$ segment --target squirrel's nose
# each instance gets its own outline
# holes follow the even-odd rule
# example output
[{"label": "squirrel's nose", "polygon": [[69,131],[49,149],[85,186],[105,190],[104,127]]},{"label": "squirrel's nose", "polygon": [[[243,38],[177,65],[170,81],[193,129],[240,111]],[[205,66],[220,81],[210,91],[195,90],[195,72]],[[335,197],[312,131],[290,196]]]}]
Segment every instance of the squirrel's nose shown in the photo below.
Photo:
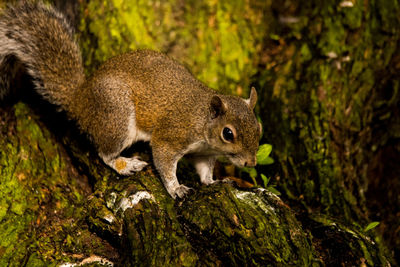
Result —
[{"label": "squirrel's nose", "polygon": [[244,166],[247,167],[255,167],[256,165],[256,159],[251,159],[253,160],[249,160],[244,163]]}]

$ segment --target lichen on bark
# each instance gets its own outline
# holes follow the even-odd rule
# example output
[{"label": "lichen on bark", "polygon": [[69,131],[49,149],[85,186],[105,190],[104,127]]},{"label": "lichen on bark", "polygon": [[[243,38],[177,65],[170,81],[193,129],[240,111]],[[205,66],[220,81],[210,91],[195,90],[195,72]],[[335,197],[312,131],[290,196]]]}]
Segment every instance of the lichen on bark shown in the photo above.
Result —
[{"label": "lichen on bark", "polygon": [[139,1],[134,3],[130,1],[116,0],[114,1],[93,1],[82,5],[83,14],[79,30],[83,33],[81,41],[85,57],[86,67],[91,70],[95,69],[99,64],[108,58],[129,50],[145,48],[155,49],[167,53],[187,65],[197,77],[211,87],[227,93],[233,93],[247,96],[250,86],[251,78],[257,71],[257,65],[260,59],[258,55],[261,51],[261,43],[265,35],[267,25],[269,10],[263,1],[237,1],[233,2],[221,1]]},{"label": "lichen on bark", "polygon": [[[381,159],[383,153],[393,160],[399,155],[399,132],[392,127],[398,125],[399,81],[398,77],[399,63],[399,16],[393,16],[399,12],[398,1],[330,1],[326,2],[310,1],[305,5],[287,0],[288,5],[271,5],[279,22],[273,31],[275,36],[264,43],[264,56],[268,61],[263,62],[264,69],[259,71],[258,82],[263,88],[262,117],[265,124],[275,126],[265,130],[265,139],[274,144],[275,154],[281,167],[279,187],[294,202],[301,203],[309,213],[321,212],[327,215],[338,217],[361,230],[370,220],[386,221],[379,230],[390,234],[399,224],[395,206],[387,208],[386,201],[396,202],[393,197],[400,189],[395,177],[399,175],[398,169],[386,170],[393,164]],[[381,193],[384,188],[388,189],[391,197]],[[377,197],[387,199],[381,202]],[[386,216],[379,216],[383,210]],[[376,206],[371,210],[371,202]],[[381,242],[379,237],[375,237],[377,242]],[[386,182],[392,185],[389,190]]]},{"label": "lichen on bark", "polygon": [[[79,243],[92,234],[86,230],[82,230],[79,225],[84,219],[84,209],[83,202],[88,193],[88,188],[82,186],[79,179],[83,179],[71,164],[62,146],[57,142],[52,134],[38,120],[38,116],[24,104],[19,103],[11,107],[1,109],[0,167],[0,204],[1,213],[0,222],[0,266],[19,266],[24,263],[30,266],[49,266],[58,261],[69,258],[65,253],[82,253],[87,249],[86,253],[92,250],[87,244]],[[73,238],[71,233],[80,231],[80,235]],[[98,239],[93,244],[103,242]]]}]

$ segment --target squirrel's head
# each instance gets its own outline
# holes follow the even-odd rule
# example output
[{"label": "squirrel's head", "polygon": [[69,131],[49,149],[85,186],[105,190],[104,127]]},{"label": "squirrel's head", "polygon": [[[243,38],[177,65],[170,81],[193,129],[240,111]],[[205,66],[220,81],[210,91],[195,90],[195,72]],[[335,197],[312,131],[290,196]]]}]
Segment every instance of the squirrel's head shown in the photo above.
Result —
[{"label": "squirrel's head", "polygon": [[220,95],[213,96],[210,103],[210,116],[205,134],[208,143],[211,148],[219,154],[225,156],[235,165],[239,167],[247,166],[252,167],[256,165],[256,153],[258,149],[261,130],[261,125],[257,120],[253,111],[257,100],[257,93],[252,87],[249,99],[243,99],[239,97]]}]

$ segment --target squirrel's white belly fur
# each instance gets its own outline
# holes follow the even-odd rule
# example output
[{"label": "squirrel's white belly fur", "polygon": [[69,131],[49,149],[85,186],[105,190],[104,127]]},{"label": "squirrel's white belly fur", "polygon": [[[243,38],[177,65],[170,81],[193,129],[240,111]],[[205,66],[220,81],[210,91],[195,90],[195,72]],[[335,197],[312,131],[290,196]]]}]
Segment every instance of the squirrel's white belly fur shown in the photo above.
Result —
[{"label": "squirrel's white belly fur", "polygon": [[142,130],[138,129],[136,121],[136,117],[135,112],[132,112],[132,113],[129,118],[127,133],[127,137],[124,142],[123,146],[123,150],[124,149],[137,142],[142,141],[147,142],[151,140],[151,134]]}]

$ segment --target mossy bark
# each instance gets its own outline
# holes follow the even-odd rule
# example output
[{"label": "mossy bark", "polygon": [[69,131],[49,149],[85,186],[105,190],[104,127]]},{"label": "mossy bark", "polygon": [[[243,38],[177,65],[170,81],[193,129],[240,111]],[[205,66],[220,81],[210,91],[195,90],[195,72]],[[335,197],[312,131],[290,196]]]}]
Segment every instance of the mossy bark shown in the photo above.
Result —
[{"label": "mossy bark", "polygon": [[[63,122],[61,115],[57,113],[52,120],[41,121],[37,113],[24,104],[18,103],[9,108],[2,109],[1,138],[1,170],[2,178],[0,200],[2,204],[0,256],[1,265],[53,266],[65,263],[80,263],[84,260],[94,263],[113,263],[119,266],[157,266],[168,264],[180,266],[207,265],[259,265],[269,264],[285,266],[289,264],[296,265],[311,265],[315,260],[315,253],[310,241],[292,212],[277,196],[262,190],[241,191],[228,184],[197,187],[196,192],[184,200],[176,201],[169,196],[152,168],[127,178],[122,179],[101,163],[91,148],[84,145],[85,139],[66,129],[66,134],[61,134],[66,126],[60,126],[63,130],[54,130],[58,137],[47,131],[47,123]],[[64,143],[73,160],[73,164],[60,143]],[[86,173],[90,181],[82,175],[78,172]]]},{"label": "mossy bark", "polygon": [[[132,4],[128,1],[114,1],[107,3],[91,2],[83,7],[84,15],[81,29],[94,38],[81,38],[87,57],[88,66],[94,66],[115,53],[129,49],[147,47],[160,50],[169,54],[188,65],[195,75],[207,84],[223,92],[245,95],[251,84],[258,89],[260,97],[258,110],[264,126],[264,135],[262,141],[273,144],[276,163],[273,167],[259,168],[259,172],[275,177],[278,188],[291,203],[310,216],[319,213],[337,218],[354,228],[361,230],[371,221],[382,221],[378,229],[399,260],[399,222],[398,215],[400,185],[399,112],[399,72],[400,68],[399,37],[399,2],[394,0],[386,1],[289,1],[277,1],[170,1],[166,2],[148,1]],[[103,20],[108,21],[109,28],[103,27]],[[375,236],[377,243],[381,244],[379,236]]]},{"label": "mossy bark", "polygon": [[[279,187],[292,202],[298,204],[310,214],[321,213],[338,218],[355,228],[362,229],[371,221],[381,221],[377,231],[384,235],[398,262],[400,258],[399,249],[399,197],[400,188],[399,109],[399,74],[400,67],[399,38],[400,6],[398,1],[308,1],[306,5],[288,0],[288,6],[275,5],[271,6],[277,16],[273,36],[264,42],[264,61],[257,77],[257,83],[263,87],[260,112],[266,128],[264,139],[274,144],[275,155],[279,163]],[[381,243],[381,237],[375,236],[376,242]]]},{"label": "mossy bark", "polygon": [[84,176],[80,175],[69,159],[66,152],[52,133],[38,120],[38,116],[24,104],[18,103],[11,107],[0,109],[0,175],[1,179],[0,190],[0,266],[55,266],[57,262],[64,261],[72,257],[80,258],[87,254],[95,253],[112,255],[116,254],[108,242],[98,237],[85,226],[85,203],[91,191]]},{"label": "mossy bark", "polygon": [[[399,75],[399,3],[395,1],[308,1],[303,3],[292,1],[135,1],[114,0],[81,2],[81,21],[77,23],[88,74],[108,57],[136,48],[150,48],[166,52],[187,65],[197,77],[213,88],[238,95],[246,95],[250,85],[256,85],[260,98],[257,110],[263,122],[264,134],[262,142],[273,143],[276,165],[257,169],[272,177],[282,194],[283,201],[271,193],[258,189],[239,189],[227,184],[203,187],[186,167],[178,173],[180,180],[195,188],[196,192],[184,200],[175,201],[168,196],[153,167],[128,178],[119,177],[102,163],[84,136],[79,135],[74,124],[65,120],[62,114],[46,115],[55,109],[19,103],[0,109],[0,265],[44,266],[83,262],[105,264],[113,262],[117,265],[220,265],[224,266],[261,265],[274,266],[351,265],[386,266],[396,264],[384,246],[398,247],[398,221],[399,193]],[[387,243],[382,242],[380,233],[362,232],[370,220],[380,220],[379,232],[385,236]],[[147,146],[144,156],[150,154]]]}]

